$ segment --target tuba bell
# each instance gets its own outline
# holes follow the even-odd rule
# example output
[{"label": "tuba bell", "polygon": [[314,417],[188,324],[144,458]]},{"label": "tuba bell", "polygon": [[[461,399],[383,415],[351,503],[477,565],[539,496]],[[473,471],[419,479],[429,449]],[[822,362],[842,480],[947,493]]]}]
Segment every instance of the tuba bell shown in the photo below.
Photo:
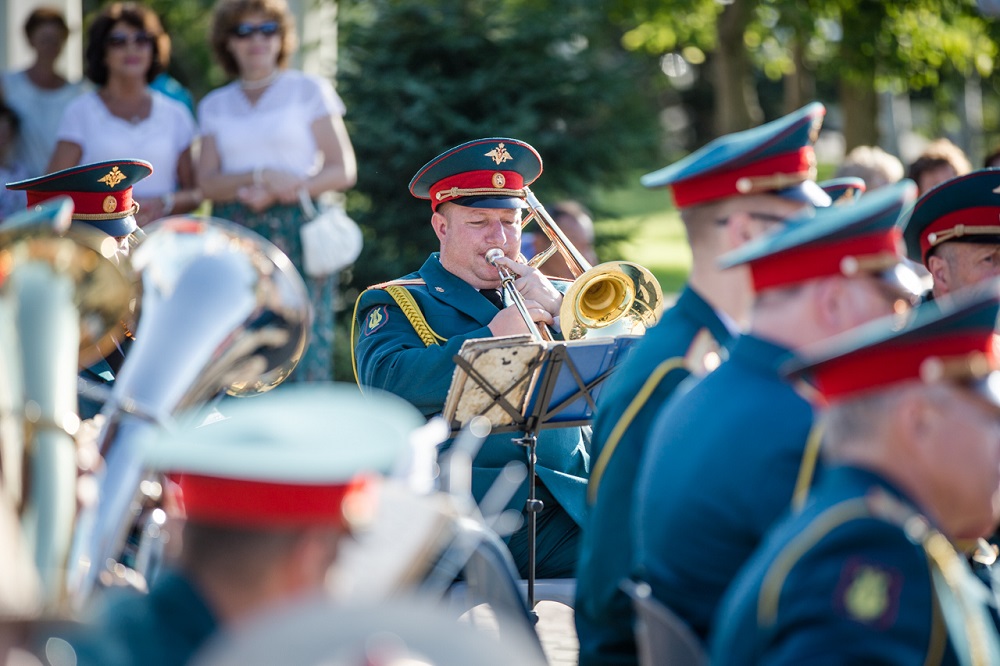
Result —
[{"label": "tuba bell", "polygon": [[111,260],[115,252],[115,240],[95,230],[70,229],[73,207],[71,199],[63,197],[45,202],[24,214],[8,219],[0,230],[0,399],[0,462],[3,490],[19,515],[24,541],[31,554],[41,586],[40,603],[45,610],[58,611],[68,602],[66,581],[71,541],[76,517],[78,472],[75,436],[79,424],[76,397],[78,367],[88,354],[112,344],[110,335],[127,315],[132,295],[130,278]]},{"label": "tuba bell", "polygon": [[98,584],[117,584],[124,574],[127,583],[155,568],[156,554],[147,539],[156,539],[165,514],[159,507],[165,479],[149,478],[137,453],[137,439],[169,427],[180,412],[205,404],[222,395],[249,396],[273,389],[288,377],[304,354],[312,313],[305,284],[287,256],[266,239],[240,225],[221,219],[178,216],[159,220],[146,228],[148,235],[132,256],[132,266],[141,279],[143,300],[136,336],[103,409],[104,423],[97,439],[103,465],[94,472],[99,492],[96,502],[85,508],[73,543],[78,568],[70,582],[76,602],[82,604]]},{"label": "tuba bell", "polygon": [[630,262],[614,261],[592,266],[572,244],[528,187],[523,187],[530,212],[521,225],[526,226],[533,218],[550,241],[550,246],[529,261],[529,266],[538,267],[557,251],[562,255],[575,278],[563,298],[563,304],[560,310],[560,322],[564,338],[568,340],[635,334],[642,334],[658,320],[663,303],[662,290],[657,280],[648,269]]}]

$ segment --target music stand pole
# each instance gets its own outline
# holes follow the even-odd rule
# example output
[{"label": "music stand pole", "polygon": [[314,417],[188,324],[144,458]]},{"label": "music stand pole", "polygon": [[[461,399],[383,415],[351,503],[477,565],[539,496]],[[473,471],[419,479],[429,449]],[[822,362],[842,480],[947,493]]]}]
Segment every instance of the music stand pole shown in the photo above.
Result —
[{"label": "music stand pole", "polygon": [[524,437],[513,440],[517,444],[528,448],[528,459],[527,470],[529,486],[525,509],[528,514],[528,561],[527,596],[529,609],[534,613],[534,592],[536,573],[536,561],[537,515],[544,507],[544,503],[536,497],[536,481],[535,472],[537,441],[537,436],[534,431],[527,431]]}]

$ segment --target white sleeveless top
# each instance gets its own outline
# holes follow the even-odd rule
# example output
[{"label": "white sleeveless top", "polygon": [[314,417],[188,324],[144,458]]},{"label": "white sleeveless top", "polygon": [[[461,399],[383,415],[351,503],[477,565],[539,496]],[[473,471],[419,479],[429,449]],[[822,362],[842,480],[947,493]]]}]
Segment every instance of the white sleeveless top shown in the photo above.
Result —
[{"label": "white sleeveless top", "polygon": [[265,90],[255,104],[251,105],[237,81],[210,92],[199,104],[198,117],[202,135],[214,137],[223,173],[241,173],[260,168],[275,168],[308,177],[315,174],[322,166],[322,159],[311,130],[311,124],[319,118],[334,115],[342,116],[345,111],[344,104],[326,79],[294,70],[286,70]]},{"label": "white sleeveless top", "polygon": [[81,164],[119,159],[143,159],[153,165],[153,174],[136,184],[132,194],[139,197],[153,197],[175,192],[177,188],[177,166],[179,155],[191,145],[196,134],[195,120],[185,105],[152,89],[152,108],[149,117],[135,124],[112,115],[96,92],[90,92],[72,101],[63,116],[57,139],[78,144],[82,148]]},{"label": "white sleeveless top", "polygon": [[1,85],[5,102],[16,112],[20,120],[20,133],[14,154],[16,159],[26,168],[29,178],[44,174],[56,144],[56,135],[64,110],[71,101],[86,91],[86,83],[70,83],[58,89],[45,89],[36,87],[24,71],[3,73]]}]

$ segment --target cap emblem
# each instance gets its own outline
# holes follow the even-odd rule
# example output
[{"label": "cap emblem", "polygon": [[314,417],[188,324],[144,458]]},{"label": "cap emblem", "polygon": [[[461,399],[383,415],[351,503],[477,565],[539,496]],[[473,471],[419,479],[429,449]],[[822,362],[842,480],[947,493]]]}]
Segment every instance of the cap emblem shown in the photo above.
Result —
[{"label": "cap emblem", "polygon": [[491,151],[485,154],[485,156],[492,158],[495,164],[499,165],[504,162],[513,159],[503,143],[501,142]]},{"label": "cap emblem", "polygon": [[495,188],[500,189],[504,187],[506,183],[506,179],[504,175],[499,172],[495,172],[492,177],[492,183]]},{"label": "cap emblem", "polygon": [[122,180],[126,179],[127,176],[119,170],[118,166],[114,166],[110,172],[97,181],[101,182],[112,188],[118,185]]},{"label": "cap emblem", "polygon": [[114,196],[109,195],[103,200],[102,207],[105,213],[111,213],[115,211],[117,207],[117,201]]}]

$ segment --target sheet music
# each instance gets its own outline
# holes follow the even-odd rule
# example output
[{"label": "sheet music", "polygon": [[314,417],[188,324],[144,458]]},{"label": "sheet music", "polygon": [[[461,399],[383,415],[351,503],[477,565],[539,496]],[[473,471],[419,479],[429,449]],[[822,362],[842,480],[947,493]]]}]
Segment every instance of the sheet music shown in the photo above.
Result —
[{"label": "sheet music", "polygon": [[[468,340],[463,345],[458,355],[470,364],[481,377],[510,403],[518,413],[522,413],[534,374],[530,370],[545,348],[545,343],[536,341],[529,335]],[[484,415],[493,427],[511,425],[517,422],[513,416],[499,404],[484,387],[480,378],[471,376],[460,364],[455,370],[443,412],[444,417],[455,427],[460,427],[477,415]]]}]

